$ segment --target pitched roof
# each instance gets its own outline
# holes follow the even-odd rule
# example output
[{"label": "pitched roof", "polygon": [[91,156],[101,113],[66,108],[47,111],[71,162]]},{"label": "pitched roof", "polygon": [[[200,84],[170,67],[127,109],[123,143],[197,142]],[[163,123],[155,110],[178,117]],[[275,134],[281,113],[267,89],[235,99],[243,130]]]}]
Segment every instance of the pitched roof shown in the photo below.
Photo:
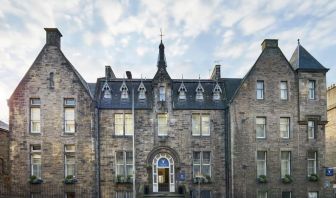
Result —
[{"label": "pitched roof", "polygon": [[3,130],[8,131],[9,129],[9,125],[6,123],[2,121],[0,121],[0,130]]},{"label": "pitched roof", "polygon": [[290,60],[290,62],[292,66],[296,71],[298,69],[303,70],[317,70],[328,71],[328,69],[326,68],[313,57],[303,46],[299,43],[292,56]]}]

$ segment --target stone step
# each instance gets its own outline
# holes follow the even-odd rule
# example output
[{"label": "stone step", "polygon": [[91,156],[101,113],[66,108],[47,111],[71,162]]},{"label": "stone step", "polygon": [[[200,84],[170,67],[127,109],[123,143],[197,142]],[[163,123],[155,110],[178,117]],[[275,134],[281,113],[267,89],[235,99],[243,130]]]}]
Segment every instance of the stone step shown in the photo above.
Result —
[{"label": "stone step", "polygon": [[161,192],[159,193],[153,193],[144,195],[144,198],[150,198],[154,197],[161,198],[166,198],[164,197],[171,198],[169,197],[174,198],[184,198],[184,195],[183,194],[173,193],[165,192]]}]

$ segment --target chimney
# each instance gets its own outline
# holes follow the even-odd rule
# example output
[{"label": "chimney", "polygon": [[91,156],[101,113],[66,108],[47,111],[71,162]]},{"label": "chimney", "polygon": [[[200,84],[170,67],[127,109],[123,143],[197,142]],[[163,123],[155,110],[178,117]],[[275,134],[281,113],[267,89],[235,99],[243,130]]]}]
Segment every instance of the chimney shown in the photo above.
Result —
[{"label": "chimney", "polygon": [[220,67],[222,66],[218,65],[215,65],[215,66],[212,73],[211,78],[213,80],[219,80],[221,78],[221,74]]},{"label": "chimney", "polygon": [[126,71],[127,80],[128,79],[132,79],[132,75],[130,71]]},{"label": "chimney", "polygon": [[262,45],[262,51],[266,48],[274,48],[278,47],[278,39],[266,39],[262,42],[261,47]]},{"label": "chimney", "polygon": [[108,64],[106,67],[105,65],[105,76],[107,79],[111,79],[112,77],[112,73],[113,73],[111,68]]},{"label": "chimney", "polygon": [[46,32],[46,44],[48,45],[57,46],[59,49],[61,45],[61,39],[62,35],[58,29],[56,28],[44,28],[44,29]]}]

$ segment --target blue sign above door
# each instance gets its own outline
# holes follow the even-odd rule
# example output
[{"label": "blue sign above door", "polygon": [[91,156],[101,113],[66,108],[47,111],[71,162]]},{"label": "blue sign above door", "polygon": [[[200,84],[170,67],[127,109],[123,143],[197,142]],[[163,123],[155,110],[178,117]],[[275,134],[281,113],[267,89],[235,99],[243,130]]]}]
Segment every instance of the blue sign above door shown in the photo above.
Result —
[{"label": "blue sign above door", "polygon": [[169,167],[169,162],[166,158],[162,158],[160,159],[159,159],[158,163],[158,167]]},{"label": "blue sign above door", "polygon": [[326,168],[326,176],[333,176],[334,175],[334,171],[333,168]]}]

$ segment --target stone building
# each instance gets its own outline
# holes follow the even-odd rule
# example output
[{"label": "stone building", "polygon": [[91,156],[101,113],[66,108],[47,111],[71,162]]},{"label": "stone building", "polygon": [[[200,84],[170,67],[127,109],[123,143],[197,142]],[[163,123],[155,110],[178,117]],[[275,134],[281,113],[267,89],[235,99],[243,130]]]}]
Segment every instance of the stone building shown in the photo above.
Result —
[{"label": "stone building", "polygon": [[[231,149],[232,169],[232,189],[233,197],[281,197],[285,198],[296,197],[329,197],[323,187],[325,155],[325,125],[327,120],[326,113],[326,69],[299,44],[288,62],[278,46],[278,41],[267,39],[262,43],[262,52],[253,66],[243,79],[230,104]],[[315,179],[319,177],[317,181],[309,181]]]},{"label": "stone building", "polygon": [[[61,33],[55,28],[45,28],[47,35],[46,44],[14,92],[9,101],[10,113],[10,142],[11,184],[35,195],[54,195],[127,198],[133,195],[133,182],[138,198],[148,193],[158,197],[160,193],[183,193],[197,197],[227,197],[314,197],[327,195],[323,185],[323,167],[325,156],[324,126],[326,122],[326,88],[325,75],[328,70],[319,63],[299,44],[291,60],[287,60],[278,46],[278,40],[266,39],[262,45],[262,52],[255,64],[243,79],[222,78],[219,64],[215,66],[210,79],[172,79],[167,70],[168,66],[165,55],[165,48],[161,40],[155,76],[151,79],[133,78],[131,72],[126,72],[128,78],[117,78],[110,66],[105,66],[105,76],[98,78],[95,83],[87,83],[65,57],[61,50]],[[319,180],[315,182],[308,181],[308,176],[312,178],[318,176]],[[51,186],[58,190],[49,191],[45,189]],[[290,182],[282,184],[282,179]],[[35,185],[29,183],[41,183]],[[299,185],[303,187],[293,188]]]},{"label": "stone building", "polygon": [[9,183],[8,182],[8,177],[9,171],[8,172],[9,165],[8,167],[9,155],[9,131],[8,124],[4,123],[5,122],[0,121],[0,190],[6,187],[8,187]]},{"label": "stone building", "polygon": [[[327,113],[328,123],[326,126],[326,161],[325,166],[332,169],[334,173],[335,174],[336,160],[336,111],[335,106],[336,108],[336,88],[335,84],[334,84],[327,88]],[[332,175],[327,179],[329,180],[333,183],[335,183],[335,175]]]}]

